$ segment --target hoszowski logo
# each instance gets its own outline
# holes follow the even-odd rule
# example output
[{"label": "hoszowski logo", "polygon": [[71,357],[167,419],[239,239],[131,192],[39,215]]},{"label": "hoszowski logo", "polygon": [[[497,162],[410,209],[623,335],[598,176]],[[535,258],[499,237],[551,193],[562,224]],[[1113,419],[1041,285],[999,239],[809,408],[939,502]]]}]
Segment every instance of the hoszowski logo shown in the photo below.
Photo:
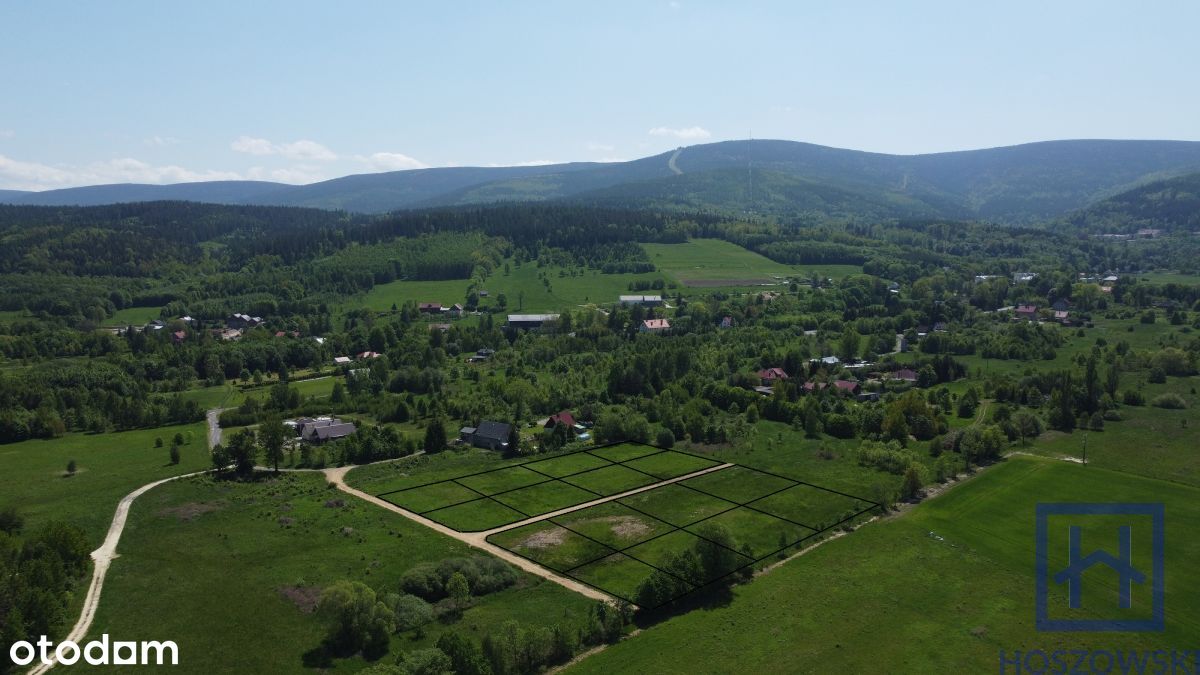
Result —
[{"label": "hoszowski logo", "polygon": [[178,665],[178,647],[174,641],[117,641],[110,643],[109,634],[103,634],[100,639],[91,641],[82,647],[69,639],[56,645],[46,636],[42,635],[35,645],[27,641],[16,641],[10,648],[9,657],[13,663],[19,666],[30,665],[36,657],[43,665],[52,665],[56,660],[59,664],[70,666],[82,660],[91,665],[165,665],[165,657],[169,654],[169,665]]},{"label": "hoszowski logo", "polygon": [[[1038,503],[1036,510],[1036,626],[1039,631],[1163,631],[1165,622],[1164,548],[1165,544],[1164,504],[1120,503]],[[1086,581],[1085,573],[1096,567],[1106,567],[1117,573],[1119,585],[1118,604],[1120,609],[1132,609],[1132,587],[1150,585],[1150,605],[1147,618],[1102,618],[1098,619],[1052,618],[1049,605],[1050,582],[1067,586],[1069,610],[1083,609],[1083,592]],[[1111,523],[1127,516],[1127,521],[1110,529],[1115,550],[1101,548],[1085,553],[1081,544],[1083,528],[1089,518],[1104,517],[1103,523]],[[1066,548],[1069,562],[1062,569],[1050,570],[1049,563],[1051,544],[1049,534],[1051,517],[1063,517],[1068,524]],[[1139,535],[1151,543],[1150,570],[1137,569],[1133,563],[1135,520],[1141,525]],[[1103,613],[1104,608],[1086,608],[1092,613]],[[1145,528],[1145,517],[1149,517],[1151,527]]]}]

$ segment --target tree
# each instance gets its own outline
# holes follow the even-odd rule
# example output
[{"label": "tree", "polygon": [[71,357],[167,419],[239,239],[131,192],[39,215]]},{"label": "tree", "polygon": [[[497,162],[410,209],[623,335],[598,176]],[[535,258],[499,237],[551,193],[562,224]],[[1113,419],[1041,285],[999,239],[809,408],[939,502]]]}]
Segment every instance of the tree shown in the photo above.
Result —
[{"label": "tree", "polygon": [[217,474],[221,474],[228,466],[232,461],[229,454],[224,445],[218,443],[211,449],[211,457],[212,465]]},{"label": "tree", "polygon": [[233,435],[226,449],[229,462],[234,464],[234,471],[237,476],[243,478],[253,475],[257,447],[254,432],[248,429],[243,429]]},{"label": "tree", "polygon": [[70,476],[76,475],[77,469],[77,465],[76,460],[72,459],[68,461],[66,468],[66,473]]},{"label": "tree", "polygon": [[335,380],[335,382],[331,394],[331,402],[334,404],[339,404],[345,402],[345,388],[340,380]]},{"label": "tree", "polygon": [[161,448],[164,444],[163,440],[161,436],[155,438],[155,447],[157,448]]},{"label": "tree", "polygon": [[455,571],[448,579],[446,583],[446,591],[449,597],[457,602],[464,603],[470,600],[471,594],[469,583],[465,576],[460,572]]},{"label": "tree", "polygon": [[513,455],[517,455],[521,454],[521,438],[517,421],[515,419],[509,426],[508,448],[507,452]]},{"label": "tree", "polygon": [[425,648],[412,651],[403,655],[397,660],[397,664],[405,675],[441,675],[452,671],[453,665],[450,657],[438,648]]},{"label": "tree", "polygon": [[915,465],[910,464],[905,471],[901,488],[901,498],[906,500],[915,499],[918,495],[922,487],[922,483],[919,471]]},{"label": "tree", "polygon": [[171,465],[178,465],[181,459],[180,447],[177,445],[172,445],[169,451],[169,457]]},{"label": "tree", "polygon": [[172,440],[173,445],[178,446],[183,445],[185,441],[182,433],[177,432],[174,436]]},{"label": "tree", "polygon": [[474,641],[467,639],[452,630],[442,634],[437,641],[437,648],[449,657],[451,664],[451,670],[457,675],[490,675],[491,669],[480,648]]},{"label": "tree", "polygon": [[697,533],[701,538],[695,545],[695,551],[698,556],[703,575],[701,580],[710,580],[719,578],[739,567],[740,561],[737,553],[738,543],[728,529],[718,524],[704,524]]},{"label": "tree", "polygon": [[844,330],[839,340],[839,355],[845,361],[853,361],[858,358],[860,348],[861,336],[853,327],[848,325]]},{"label": "tree", "polygon": [[390,634],[394,628],[394,614],[384,603],[377,599],[374,590],[362,583],[342,580],[325,589],[318,604],[317,614],[324,619],[328,626],[327,640],[331,646],[348,653],[364,652],[369,653],[386,650]]},{"label": "tree", "polygon": [[973,416],[979,404],[979,396],[978,392],[974,386],[970,386],[964,394],[960,397],[957,408],[957,415],[961,418],[969,418]]},{"label": "tree", "polygon": [[1013,415],[1012,421],[1020,439],[1023,444],[1027,444],[1028,439],[1035,438],[1043,432],[1044,428],[1041,418],[1037,415],[1027,410],[1021,410]]},{"label": "tree", "polygon": [[284,454],[283,450],[287,435],[287,428],[278,417],[273,417],[260,424],[258,439],[265,463],[274,467],[275,473],[279,472],[279,464]]},{"label": "tree", "polygon": [[447,444],[447,438],[444,423],[440,417],[435,417],[426,428],[423,444],[424,451],[428,454],[434,454],[443,451]]},{"label": "tree", "polygon": [[1120,370],[1118,364],[1115,362],[1110,364],[1107,370],[1104,385],[1104,390],[1111,397],[1116,398],[1118,388],[1120,379]]},{"label": "tree", "polygon": [[659,447],[666,448],[672,448],[676,440],[674,434],[669,428],[664,428],[659,430],[656,436],[656,443]]}]

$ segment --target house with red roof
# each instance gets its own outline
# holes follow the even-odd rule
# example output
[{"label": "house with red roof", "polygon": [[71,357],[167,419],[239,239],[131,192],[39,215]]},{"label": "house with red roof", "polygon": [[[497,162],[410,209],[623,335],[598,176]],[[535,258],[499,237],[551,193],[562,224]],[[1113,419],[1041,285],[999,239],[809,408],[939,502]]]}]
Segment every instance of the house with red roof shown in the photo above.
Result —
[{"label": "house with red roof", "polygon": [[544,426],[545,428],[549,429],[561,424],[566,426],[569,429],[575,426],[576,422],[573,415],[570,411],[565,410],[550,416]]},{"label": "house with red roof", "polygon": [[647,319],[642,321],[639,331],[645,333],[659,333],[667,331],[671,328],[669,321],[665,319]]},{"label": "house with red roof", "polygon": [[1015,311],[1017,318],[1033,321],[1037,319],[1037,305],[1029,305],[1021,304],[1023,305],[1018,305]]},{"label": "house with red roof", "polygon": [[757,375],[761,381],[763,386],[769,386],[773,385],[775,381],[788,379],[789,375],[781,368],[775,367],[764,369],[758,371]]}]

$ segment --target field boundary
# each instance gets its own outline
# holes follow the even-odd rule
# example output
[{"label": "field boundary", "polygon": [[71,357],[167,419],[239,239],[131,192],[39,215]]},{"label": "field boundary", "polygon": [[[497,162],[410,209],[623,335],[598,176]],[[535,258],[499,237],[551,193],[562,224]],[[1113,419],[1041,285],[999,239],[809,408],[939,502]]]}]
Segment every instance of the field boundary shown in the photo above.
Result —
[{"label": "field boundary", "polygon": [[[637,606],[635,600],[589,582],[580,576],[580,569],[615,556],[625,557],[678,580],[690,589],[655,606],[641,609],[653,610],[724,581],[765,560],[783,553],[880,507],[879,502],[775,473],[733,463],[721,463],[711,458],[684,451],[625,441],[547,457],[537,457],[495,468],[379,493],[377,499],[455,532],[478,536],[489,544],[558,575],[563,575],[602,593]],[[679,532],[724,549],[746,561],[721,575],[698,585],[635,554],[632,549]],[[800,529],[786,539],[786,544],[763,555],[754,556],[731,548],[694,530],[698,525],[740,509],[777,520]],[[556,527],[598,546],[601,553],[565,569],[558,569],[491,539],[496,535],[548,521]],[[612,502],[666,527],[664,532],[619,548],[603,542],[562,522],[562,517]],[[832,524],[799,522],[791,517],[772,512],[762,501],[800,486],[853,500],[863,506]],[[721,502],[727,506],[700,518],[682,523],[670,522],[625,502],[630,497],[669,486],[673,485]],[[781,486],[745,499],[730,498],[684,483],[693,479],[736,468],[783,482]],[[540,513],[530,514],[498,498],[517,491],[557,483],[592,494],[595,498]],[[442,511],[467,504],[489,502],[526,517],[489,528],[462,530],[431,517]],[[613,494],[605,495],[567,480],[614,467],[622,467],[649,478],[652,482]],[[478,496],[417,511],[386,497],[442,485],[450,485]],[[648,472],[631,463],[671,454],[676,454],[707,462],[710,466],[675,476],[666,477]],[[523,468],[545,478],[496,490],[478,488],[462,481],[509,470]],[[599,465],[560,475],[546,473],[531,465],[575,456],[587,456],[603,461]],[[604,449],[618,446],[644,447],[645,452],[620,460],[604,456]]]}]

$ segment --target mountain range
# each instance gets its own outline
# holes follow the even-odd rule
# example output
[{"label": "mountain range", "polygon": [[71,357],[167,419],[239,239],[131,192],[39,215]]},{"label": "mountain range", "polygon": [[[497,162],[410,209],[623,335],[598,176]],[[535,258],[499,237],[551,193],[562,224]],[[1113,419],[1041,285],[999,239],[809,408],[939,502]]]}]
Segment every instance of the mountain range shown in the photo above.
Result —
[{"label": "mountain range", "polygon": [[30,205],[90,205],[153,200],[182,200],[229,204],[300,206],[371,213],[404,209],[521,200],[569,199],[597,204],[772,214],[788,218],[878,218],[921,217],[974,219],[1017,225],[1058,219],[1122,193],[1200,170],[1200,142],[1168,141],[1080,140],[1051,141],[988,149],[915,155],[896,155],[848,150],[792,141],[758,140],[721,142],[691,146],[627,162],[558,164],[529,167],[451,167],[353,175],[302,186],[258,181],[220,181],[161,185],[115,184],[34,192],[0,191],[0,202]]}]

